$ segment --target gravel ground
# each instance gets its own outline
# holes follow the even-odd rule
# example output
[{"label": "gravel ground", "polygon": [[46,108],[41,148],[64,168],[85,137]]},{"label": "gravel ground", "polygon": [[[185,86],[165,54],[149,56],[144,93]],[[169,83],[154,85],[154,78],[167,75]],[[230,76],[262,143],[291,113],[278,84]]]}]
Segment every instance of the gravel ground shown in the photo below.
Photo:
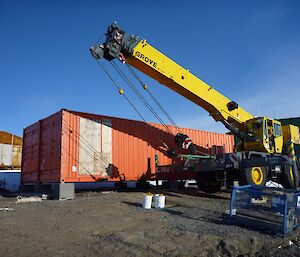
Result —
[{"label": "gravel ground", "polygon": [[268,235],[255,231],[231,225],[227,225],[222,218],[222,214],[229,206],[229,193],[224,192],[212,195],[207,195],[194,189],[172,192],[166,192],[167,207],[163,210],[145,210],[141,208],[143,192],[119,192],[111,191],[78,193],[75,200],[63,201],[46,200],[41,202],[17,203],[15,197],[0,197],[0,208],[6,207],[14,209],[10,211],[0,211],[0,256],[58,256],[131,256],[240,256],[300,256],[300,235],[299,231],[284,239]]}]

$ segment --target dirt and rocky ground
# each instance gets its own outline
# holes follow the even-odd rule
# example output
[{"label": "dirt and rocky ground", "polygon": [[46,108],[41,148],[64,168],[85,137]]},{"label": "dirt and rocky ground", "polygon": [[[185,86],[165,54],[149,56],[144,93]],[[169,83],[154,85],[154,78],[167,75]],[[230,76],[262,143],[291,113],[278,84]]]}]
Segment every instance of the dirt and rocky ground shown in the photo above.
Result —
[{"label": "dirt and rocky ground", "polygon": [[65,201],[46,200],[41,202],[17,203],[15,197],[0,197],[0,208],[6,207],[14,209],[10,211],[0,211],[0,256],[88,256],[129,256],[230,256],[300,256],[300,231],[296,232],[291,236],[283,239],[232,225],[227,225],[222,218],[222,213],[228,208],[230,195],[226,192],[210,195],[199,192],[195,189],[173,192],[166,192],[167,207],[163,210],[143,210],[140,204],[143,198],[143,192],[123,192],[111,191],[78,193],[75,200]]}]

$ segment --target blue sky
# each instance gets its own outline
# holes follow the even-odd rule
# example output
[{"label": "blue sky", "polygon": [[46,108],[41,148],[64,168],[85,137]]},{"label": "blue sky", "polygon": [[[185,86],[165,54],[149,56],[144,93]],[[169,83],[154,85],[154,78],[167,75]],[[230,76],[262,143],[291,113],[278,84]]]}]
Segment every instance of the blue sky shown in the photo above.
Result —
[{"label": "blue sky", "polygon": [[[63,108],[106,115],[135,119],[140,118],[118,93],[90,55],[88,49],[99,37],[103,39],[106,28],[112,21],[117,21],[123,29],[148,40],[148,42],[205,81],[255,115],[264,115],[279,118],[300,116],[300,1],[142,1],[17,1],[1,0],[0,5],[0,59],[1,117],[0,129],[21,135],[23,128]],[[226,131],[221,124],[216,123],[204,110],[149,78],[141,75],[152,91],[176,122],[181,126],[220,132]],[[122,82],[118,80],[129,96],[143,114],[147,120],[157,122],[154,118]]]}]

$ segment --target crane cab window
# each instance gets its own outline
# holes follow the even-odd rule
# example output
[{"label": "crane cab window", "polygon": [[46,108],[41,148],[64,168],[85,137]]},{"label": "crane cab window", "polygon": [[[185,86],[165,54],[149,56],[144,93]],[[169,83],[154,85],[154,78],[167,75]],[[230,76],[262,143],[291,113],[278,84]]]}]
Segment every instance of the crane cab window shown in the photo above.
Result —
[{"label": "crane cab window", "polygon": [[275,137],[277,137],[281,136],[281,125],[279,124],[274,123],[274,133]]},{"label": "crane cab window", "polygon": [[257,139],[259,134],[261,133],[263,124],[261,119],[256,119],[251,121],[246,124],[246,134],[245,141],[248,142],[256,142]]}]

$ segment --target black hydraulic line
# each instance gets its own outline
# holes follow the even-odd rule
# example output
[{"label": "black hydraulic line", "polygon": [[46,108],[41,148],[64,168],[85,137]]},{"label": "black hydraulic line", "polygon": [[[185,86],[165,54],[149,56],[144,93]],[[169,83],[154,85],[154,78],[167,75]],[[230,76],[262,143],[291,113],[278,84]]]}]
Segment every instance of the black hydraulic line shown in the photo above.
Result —
[{"label": "black hydraulic line", "polygon": [[242,141],[244,140],[244,136],[245,136],[239,129],[235,127],[227,121],[225,120],[221,120],[221,123],[231,132],[236,136]]},{"label": "black hydraulic line", "polygon": [[122,88],[120,88],[112,77],[109,73],[104,67],[98,60],[96,60],[99,65],[101,68],[110,79],[116,87],[118,89],[119,93],[123,95],[126,100],[131,106],[143,121],[148,125],[152,132],[159,141],[168,149],[169,149],[168,145],[160,138],[154,130],[152,126],[146,121],[142,115],[137,109],[127,96],[125,94]]},{"label": "black hydraulic line", "polygon": [[141,85],[147,92],[152,99],[158,106],[160,109],[172,124],[178,131],[180,134],[180,130],[178,126],[175,122],[163,107],[151,92],[148,87],[141,79],[133,69],[130,65],[126,64],[128,68],[132,74],[137,80]]},{"label": "black hydraulic line", "polygon": [[134,85],[127,77],[124,73],[115,63],[111,62],[112,65],[115,69],[120,75],[127,83],[133,91],[140,99],[149,110],[163,126],[167,129],[170,134],[173,134],[171,130],[164,122],[157,113],[151,106],[147,101],[136,88]]}]

